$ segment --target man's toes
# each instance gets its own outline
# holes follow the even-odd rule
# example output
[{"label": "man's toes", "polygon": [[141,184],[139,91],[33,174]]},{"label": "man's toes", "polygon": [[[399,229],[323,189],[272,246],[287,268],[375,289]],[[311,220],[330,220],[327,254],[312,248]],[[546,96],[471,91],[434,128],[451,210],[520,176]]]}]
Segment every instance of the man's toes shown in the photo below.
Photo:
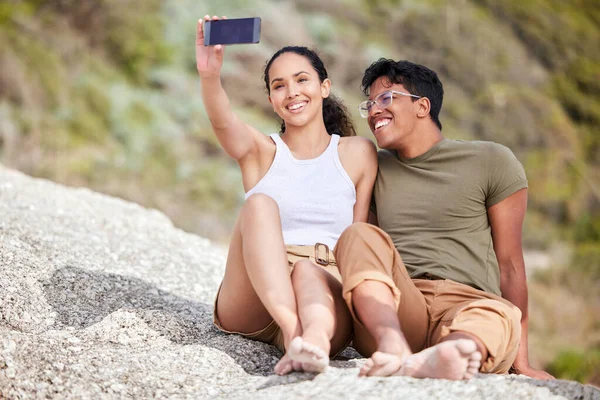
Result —
[{"label": "man's toes", "polygon": [[472,361],[481,361],[482,359],[482,354],[478,351],[476,351],[472,353],[469,358]]},{"label": "man's toes", "polygon": [[469,380],[473,378],[476,374],[471,373],[467,371],[464,376],[463,379],[464,380]]},{"label": "man's toes", "polygon": [[480,363],[471,361],[468,366],[466,372],[471,374],[473,375],[477,375],[479,372],[480,367]]},{"label": "man's toes", "polygon": [[464,355],[472,354],[473,353],[477,352],[477,347],[476,343],[472,340],[468,339],[459,339],[456,344],[456,348]]},{"label": "man's toes", "polygon": [[367,373],[368,376],[389,376],[394,374],[398,372],[402,365],[402,359],[398,356],[391,354],[384,353],[380,352],[374,352],[371,358],[373,361],[373,366]]},{"label": "man's toes", "polygon": [[370,372],[369,370],[368,376],[390,376],[398,374],[401,368],[401,365],[397,363],[391,363],[389,364],[379,365],[374,367]]}]

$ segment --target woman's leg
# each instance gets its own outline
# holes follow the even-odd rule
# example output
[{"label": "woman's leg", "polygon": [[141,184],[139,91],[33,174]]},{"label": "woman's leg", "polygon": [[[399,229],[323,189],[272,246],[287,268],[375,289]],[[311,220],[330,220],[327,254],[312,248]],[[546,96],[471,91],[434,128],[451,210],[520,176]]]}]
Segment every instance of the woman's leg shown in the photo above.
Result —
[{"label": "woman's leg", "polygon": [[294,339],[288,350],[288,354],[292,360],[301,363],[301,369],[308,371],[322,371],[328,364],[328,355],[335,355],[350,341],[352,330],[352,319],[349,311],[342,296],[342,284],[329,273],[309,260],[303,260],[295,263],[292,275],[292,282],[298,306],[298,312],[302,327],[302,337]]},{"label": "woman's leg", "polygon": [[252,333],[264,328],[274,319],[283,332],[285,347],[295,337],[301,335],[301,328],[293,289],[290,277],[286,251],[283,239],[278,207],[275,201],[266,195],[258,194],[249,197],[243,206],[232,237],[225,274],[218,297],[216,312],[220,323],[224,329],[244,333]]}]

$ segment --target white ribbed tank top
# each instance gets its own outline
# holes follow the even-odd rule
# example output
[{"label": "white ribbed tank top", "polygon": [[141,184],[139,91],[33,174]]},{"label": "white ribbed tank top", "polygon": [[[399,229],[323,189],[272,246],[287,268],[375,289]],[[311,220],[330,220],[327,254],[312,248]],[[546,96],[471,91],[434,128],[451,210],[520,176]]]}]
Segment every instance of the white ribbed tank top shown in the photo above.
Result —
[{"label": "white ribbed tank top", "polygon": [[271,166],[263,178],[250,190],[245,195],[246,199],[254,194],[261,193],[269,196],[275,200],[279,207],[285,245],[313,245],[318,242],[326,244],[332,249],[345,228],[353,223],[353,208],[356,201],[356,191],[353,183],[340,162],[338,152],[339,135],[331,135],[330,143],[324,152],[314,159],[297,160],[277,133],[269,135],[276,144],[276,153]]}]

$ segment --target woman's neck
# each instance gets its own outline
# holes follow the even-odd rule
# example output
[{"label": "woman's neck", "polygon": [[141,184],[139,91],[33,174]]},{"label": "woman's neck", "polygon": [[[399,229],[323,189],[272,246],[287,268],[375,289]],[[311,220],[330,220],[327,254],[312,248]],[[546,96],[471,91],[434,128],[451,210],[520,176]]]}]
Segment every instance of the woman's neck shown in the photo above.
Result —
[{"label": "woman's neck", "polygon": [[308,159],[315,158],[324,152],[329,144],[331,138],[326,129],[323,120],[301,126],[287,126],[282,138],[296,159]]}]

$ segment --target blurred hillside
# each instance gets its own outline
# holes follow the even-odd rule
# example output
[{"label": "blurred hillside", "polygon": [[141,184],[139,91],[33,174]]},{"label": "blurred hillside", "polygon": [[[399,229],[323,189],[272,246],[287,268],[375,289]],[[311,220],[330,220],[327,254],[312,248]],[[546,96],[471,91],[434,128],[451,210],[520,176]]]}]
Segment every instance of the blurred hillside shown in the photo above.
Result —
[{"label": "blurred hillside", "polygon": [[298,44],[316,47],[325,60],[337,95],[344,99],[353,114],[360,134],[370,138],[369,129],[355,110],[362,97],[358,89],[364,69],[380,56],[423,63],[440,73],[446,92],[441,118],[447,138],[494,140],[512,148],[524,165],[529,179],[529,208],[525,230],[525,247],[549,255],[551,268],[531,274],[531,346],[534,365],[546,367],[563,377],[600,384],[600,101],[600,3],[596,0],[453,0],[333,0],[325,1],[229,0],[177,0],[166,2],[155,0],[5,0],[0,3],[0,162],[29,174],[114,195],[163,211],[182,229],[225,242],[244,197],[237,165],[226,157],[215,140],[201,102],[194,58],[195,21],[205,14],[233,17],[260,16],[263,22],[261,44],[227,48],[223,82],[237,110],[246,121],[268,134],[279,126],[268,103],[261,77],[266,59],[283,45]]}]

